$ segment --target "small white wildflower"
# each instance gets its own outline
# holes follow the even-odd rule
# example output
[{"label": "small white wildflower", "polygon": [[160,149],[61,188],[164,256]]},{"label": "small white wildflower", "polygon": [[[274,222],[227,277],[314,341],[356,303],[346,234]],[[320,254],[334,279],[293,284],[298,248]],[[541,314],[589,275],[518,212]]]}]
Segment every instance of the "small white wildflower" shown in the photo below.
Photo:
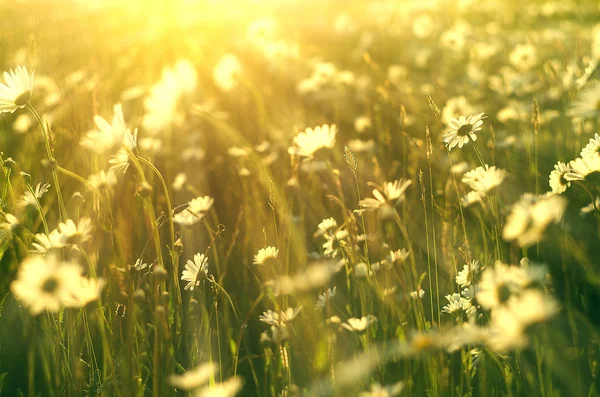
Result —
[{"label": "small white wildflower", "polygon": [[327,305],[336,295],[336,287],[333,287],[333,289],[329,288],[324,293],[320,294],[319,294],[317,302],[315,306],[315,310],[320,311],[324,309]]},{"label": "small white wildflower", "polygon": [[476,141],[477,137],[476,133],[481,130],[483,123],[483,119],[486,117],[484,113],[479,113],[479,114],[467,116],[461,116],[457,118],[453,118],[449,123],[449,129],[443,134],[443,140],[450,151],[455,147],[461,148],[470,141]]},{"label": "small white wildflower", "polygon": [[0,113],[8,112],[12,113],[16,110],[24,107],[29,103],[33,87],[34,71],[28,71],[26,67],[22,66],[17,66],[16,70],[10,70],[10,72],[4,72],[4,77],[5,83],[0,83]]},{"label": "small white wildflower", "polygon": [[357,333],[362,333],[366,331],[370,326],[374,324],[377,320],[373,315],[368,315],[360,318],[350,318],[345,322],[341,324],[341,327],[349,331]]},{"label": "small white wildflower", "polygon": [[293,140],[293,146],[289,148],[288,153],[310,158],[312,159],[316,152],[322,149],[329,149],[333,148],[336,142],[337,127],[334,125],[329,125],[325,124],[314,128],[308,128],[304,131],[297,134]]},{"label": "small white wildflower", "polygon": [[208,274],[208,257],[203,254],[198,253],[194,255],[193,261],[188,260],[185,266],[181,279],[183,281],[187,281],[188,283],[184,288],[184,290],[191,290],[193,291],[195,287],[199,285],[201,280],[205,278]]},{"label": "small white wildflower", "polygon": [[277,248],[271,246],[267,246],[269,247],[261,248],[258,252],[254,257],[254,264],[263,265],[267,263],[267,261],[276,259],[278,257],[279,251]]},{"label": "small white wildflower", "polygon": [[479,262],[476,260],[472,260],[471,262],[463,266],[463,270],[458,273],[455,279],[457,285],[463,288],[470,286],[476,274],[478,273],[480,266]]}]

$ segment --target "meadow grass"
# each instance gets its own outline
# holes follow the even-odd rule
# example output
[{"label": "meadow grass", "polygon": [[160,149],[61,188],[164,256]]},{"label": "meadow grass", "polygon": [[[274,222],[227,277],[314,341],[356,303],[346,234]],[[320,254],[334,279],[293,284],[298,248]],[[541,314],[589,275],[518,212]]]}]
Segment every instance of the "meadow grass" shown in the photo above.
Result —
[{"label": "meadow grass", "polygon": [[2,2],[0,69],[5,71],[0,100],[0,395],[12,396],[595,396],[599,394],[600,270],[600,139],[598,128],[600,113],[600,7],[593,1],[372,1],[320,2],[307,0],[235,2],[191,1],[54,1]]}]

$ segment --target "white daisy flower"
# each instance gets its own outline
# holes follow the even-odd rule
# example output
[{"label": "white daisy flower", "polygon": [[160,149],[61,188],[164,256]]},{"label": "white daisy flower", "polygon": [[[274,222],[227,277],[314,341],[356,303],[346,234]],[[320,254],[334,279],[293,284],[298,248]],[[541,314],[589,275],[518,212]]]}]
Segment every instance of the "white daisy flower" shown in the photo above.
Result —
[{"label": "white daisy flower", "polygon": [[109,164],[111,164],[109,171],[117,173],[125,173],[129,166],[129,151],[134,151],[137,147],[137,136],[138,132],[136,128],[132,133],[128,130],[126,131],[122,147],[109,159]]},{"label": "white daisy flower", "polygon": [[68,302],[72,302],[74,287],[80,285],[82,272],[81,267],[71,262],[60,262],[54,257],[45,258],[37,255],[27,257],[20,265],[16,280],[11,283],[11,291],[15,296],[29,311],[34,316],[46,311],[57,312]]},{"label": "white daisy flower", "polygon": [[145,113],[142,120],[142,125],[143,129],[153,135],[156,135],[167,128],[174,125],[180,125],[184,119],[184,115],[178,108],[180,101],[185,95],[193,93],[197,85],[197,76],[194,66],[188,61],[179,61],[174,67],[165,67],[162,72],[162,76],[160,80],[153,85],[150,89],[149,95],[144,100],[144,107]]},{"label": "white daisy flower", "polygon": [[360,116],[354,120],[354,127],[357,132],[360,133],[364,132],[364,131],[372,126],[371,119],[367,116]]},{"label": "white daisy flower", "polygon": [[367,264],[363,262],[360,262],[354,265],[354,273],[356,278],[362,279],[367,277],[368,276],[373,276],[376,269],[378,270],[376,267],[374,270],[374,265],[371,266],[371,269],[368,268]]},{"label": "white daisy flower", "polygon": [[375,147],[376,144],[374,140],[370,139],[365,141],[366,140],[356,139],[352,139],[347,142],[347,145],[353,152],[358,153],[364,153],[372,151]]},{"label": "white daisy flower", "polygon": [[470,286],[475,276],[479,270],[480,266],[479,262],[476,260],[472,260],[471,262],[463,266],[463,270],[458,273],[455,279],[457,285],[463,288]]},{"label": "white daisy flower", "polygon": [[474,204],[482,201],[486,195],[486,194],[481,192],[475,191],[470,191],[472,192],[468,192],[465,196],[461,197],[460,202],[462,207],[468,207]]},{"label": "white daisy flower", "polygon": [[238,58],[232,54],[228,54],[221,58],[217,65],[215,67],[213,73],[213,80],[216,86],[218,86],[223,91],[227,92],[238,86],[239,78],[242,68]]},{"label": "white daisy flower", "polygon": [[324,293],[320,294],[319,294],[317,302],[315,306],[315,310],[320,311],[322,311],[327,305],[336,295],[336,287],[333,287],[333,289],[329,288]]},{"label": "white daisy flower", "polygon": [[424,14],[418,16],[413,20],[412,25],[412,31],[415,36],[422,39],[426,38],[432,34],[434,30],[437,25],[431,16]]},{"label": "white daisy flower", "polygon": [[487,309],[493,309],[502,304],[506,303],[512,295],[521,291],[527,283],[526,273],[522,268],[515,266],[509,266],[497,260],[493,268],[488,268],[482,273],[481,280],[478,285],[478,289],[476,293],[477,302],[483,307]]},{"label": "white daisy flower", "polygon": [[451,172],[454,174],[461,174],[469,170],[469,163],[465,161],[463,161],[459,163],[452,166],[451,168]]},{"label": "white daisy flower", "polygon": [[318,228],[320,230],[325,233],[329,232],[331,230],[336,228],[337,226],[337,221],[333,218],[328,218],[323,220],[319,223]]},{"label": "white daisy flower", "polygon": [[182,191],[186,183],[188,178],[186,173],[181,172],[176,175],[172,184],[172,186],[173,190],[177,192]]},{"label": "white daisy flower", "polygon": [[372,193],[375,198],[368,198],[360,200],[359,204],[364,210],[368,211],[378,209],[386,205],[390,205],[394,207],[399,203],[403,201],[405,197],[404,194],[407,188],[411,185],[411,181],[403,178],[392,182],[388,182],[384,184],[381,190],[377,189],[373,189]]},{"label": "white daisy flower", "polygon": [[58,229],[52,231],[49,235],[43,234],[36,234],[35,239],[36,241],[32,243],[33,250],[37,252],[42,254],[53,248],[59,248],[65,245],[63,242],[62,237]]},{"label": "white daisy flower", "polygon": [[466,39],[464,33],[456,29],[450,29],[441,34],[440,39],[440,44],[455,53],[459,53],[462,52],[466,44]]},{"label": "white daisy flower", "polygon": [[537,50],[533,45],[529,44],[518,44],[511,52],[509,55],[509,59],[512,65],[517,69],[523,72],[531,69],[538,64],[537,55]]},{"label": "white daisy flower", "polygon": [[94,115],[94,121],[96,125],[96,129],[89,131],[81,141],[81,145],[90,150],[100,154],[116,152],[124,143],[128,130],[125,124],[122,108],[122,104],[118,103],[113,108],[114,115],[111,123],[107,122],[105,119],[98,115]]},{"label": "white daisy flower", "polygon": [[345,240],[348,236],[348,232],[344,229],[339,230],[332,234],[328,234],[324,235],[326,241],[323,245],[324,251],[324,255],[331,258],[335,258],[343,247],[347,245]]},{"label": "white daisy flower", "polygon": [[218,371],[218,369],[211,363],[204,363],[193,369],[185,372],[181,375],[170,375],[170,383],[178,389],[187,390],[192,390],[197,389],[207,384]]},{"label": "white daisy flower", "polygon": [[461,116],[457,118],[453,118],[449,123],[449,129],[443,134],[443,141],[449,149],[447,150],[451,150],[455,147],[461,148],[470,141],[476,141],[477,137],[476,133],[482,129],[483,121],[486,117],[484,113],[479,113],[479,114],[467,116]]},{"label": "white daisy flower", "polygon": [[37,206],[39,201],[45,193],[49,191],[50,184],[46,184],[38,183],[33,191],[26,191],[21,197],[21,203],[26,206]]},{"label": "white daisy flower", "polygon": [[416,291],[411,291],[409,294],[410,298],[415,300],[417,299],[421,299],[425,296],[425,292],[419,285]]},{"label": "white daisy flower", "polygon": [[195,397],[232,397],[236,395],[241,389],[243,385],[243,380],[238,376],[230,378],[223,382],[208,386],[201,389],[196,392]]},{"label": "white daisy flower", "polygon": [[600,115],[600,83],[596,81],[589,84],[587,88],[580,92],[576,100],[572,104],[567,114],[572,117],[575,117],[581,119],[594,119]]},{"label": "white daisy flower", "polygon": [[558,194],[564,193],[571,183],[564,177],[568,173],[572,171],[569,165],[559,161],[555,166],[554,164],[554,170],[550,173],[549,180],[549,184],[552,192]]},{"label": "white daisy flower", "polygon": [[277,248],[270,246],[267,247],[259,249],[258,253],[254,256],[254,264],[263,265],[268,262],[267,261],[276,259],[278,256],[279,251]]},{"label": "white daisy flower", "polygon": [[394,263],[399,262],[397,263],[402,263],[407,259],[409,255],[409,251],[405,249],[399,249],[394,251],[390,251],[390,252],[387,258],[390,262],[390,263]]},{"label": "white daisy flower", "polygon": [[203,196],[201,197],[197,197],[193,199],[189,202],[188,210],[196,214],[207,213],[210,209],[214,203],[214,199],[209,196]]},{"label": "white daisy flower", "polygon": [[323,260],[312,263],[304,270],[293,275],[289,275],[285,274],[280,276],[274,281],[268,283],[274,285],[274,291],[276,295],[282,294],[287,295],[304,292],[316,288],[320,288],[328,284],[333,274],[340,270],[340,266],[336,262]]},{"label": "white daisy flower", "polygon": [[187,281],[188,283],[184,288],[184,290],[189,290],[193,291],[195,287],[199,285],[201,280],[205,278],[208,274],[208,257],[203,254],[198,253],[194,255],[193,260],[188,260],[183,271],[181,279],[183,281]]},{"label": "white daisy flower", "polygon": [[443,306],[442,312],[450,314],[453,314],[460,311],[467,310],[471,306],[470,302],[459,294],[455,293],[450,295],[446,295],[445,297],[449,304]]},{"label": "white daisy flower", "polygon": [[511,298],[508,303],[509,308],[524,325],[529,325],[547,320],[555,315],[559,310],[559,305],[553,298],[536,289],[528,289],[519,295]]},{"label": "white daisy flower", "polygon": [[567,181],[584,181],[588,175],[596,172],[600,172],[600,156],[589,156],[585,158],[580,157],[574,160],[569,163],[569,171],[564,174],[564,179]]},{"label": "white daisy flower", "polygon": [[462,296],[463,296],[466,298],[471,300],[475,298],[476,290],[475,286],[469,286],[461,291]]},{"label": "white daisy flower", "polygon": [[549,275],[547,266],[543,264],[531,262],[528,258],[522,258],[520,261],[521,268],[524,270],[525,275],[525,279],[524,284],[526,287],[545,286],[548,280]]},{"label": "white daisy flower", "polygon": [[81,217],[76,225],[73,220],[69,219],[64,222],[59,224],[58,229],[59,234],[61,243],[65,245],[70,244],[77,244],[82,243],[88,240],[90,236],[92,229],[91,219],[86,217]]},{"label": "white daisy flower", "polygon": [[268,310],[258,317],[260,321],[270,325],[277,325],[289,323],[296,318],[299,313],[302,309],[302,306],[298,306],[300,307],[294,308],[290,307],[284,311],[274,312],[276,311]]},{"label": "white daisy flower", "polygon": [[582,149],[580,156],[584,159],[591,159],[600,156],[600,135],[597,133],[595,133],[594,137],[589,139],[589,141],[585,148]]},{"label": "white daisy flower", "polygon": [[376,382],[371,385],[370,391],[366,391],[360,392],[359,397],[394,397],[399,395],[404,389],[406,385],[404,382],[399,382],[392,384],[383,386]]},{"label": "white daisy flower", "polygon": [[193,213],[186,210],[182,211],[182,212],[178,213],[173,216],[173,222],[176,224],[184,226],[191,226],[198,222],[199,220],[203,218],[204,214],[202,214],[198,216]]},{"label": "white daisy flower", "polygon": [[173,217],[173,221],[178,224],[186,226],[190,226],[196,223],[201,220],[210,209],[214,203],[214,199],[209,196],[204,196],[200,197],[197,197],[188,202],[187,208],[174,216]]},{"label": "white daisy flower", "polygon": [[353,318],[355,317],[350,318],[345,322],[341,324],[341,327],[349,331],[357,333],[362,333],[366,331],[370,326],[374,324],[377,320],[374,316],[369,314],[360,318]]},{"label": "white daisy flower", "polygon": [[487,193],[494,188],[500,185],[506,177],[507,173],[505,170],[496,168],[495,166],[491,166],[485,165],[485,167],[479,167],[464,174],[462,182],[466,184],[474,191],[481,193]]},{"label": "white daisy flower", "polygon": [[516,296],[512,296],[506,305],[495,308],[492,312],[492,322],[490,326],[491,333],[486,342],[491,349],[502,351],[507,351],[521,348],[527,345],[528,339],[525,333],[526,328],[535,323],[544,321],[554,316],[559,310],[559,306],[553,298],[545,295],[540,291],[535,289],[529,289]]},{"label": "white daisy flower", "polygon": [[308,128],[303,132],[298,133],[293,140],[293,146],[289,148],[288,153],[305,157],[312,158],[319,149],[329,149],[333,148],[336,142],[337,127],[334,125],[327,125],[326,124],[312,128]]},{"label": "white daisy flower", "polygon": [[28,71],[26,67],[22,66],[18,66],[15,70],[10,69],[10,72],[4,72],[4,77],[5,83],[0,83],[0,113],[8,112],[12,113],[19,108],[23,108],[29,103],[33,88],[34,71]]},{"label": "white daisy flower", "polygon": [[492,320],[489,329],[489,334],[485,339],[485,343],[491,350],[504,352],[522,348],[527,346],[529,340],[524,332],[525,331],[523,323],[519,320],[515,313],[506,306],[502,306],[495,308],[492,312]]},{"label": "white daisy flower", "polygon": [[81,277],[76,283],[71,286],[71,295],[64,303],[65,307],[77,308],[84,307],[88,304],[99,299],[103,288],[105,284],[105,280],[92,278]]},{"label": "white daisy flower", "polygon": [[289,339],[290,335],[288,328],[286,324],[277,324],[275,325],[271,325],[270,330],[270,336],[267,331],[261,334],[261,341],[268,341],[273,343],[279,345],[283,343]]},{"label": "white daisy flower", "polygon": [[117,184],[117,178],[114,172],[110,171],[107,172],[102,170],[97,173],[90,175],[88,179],[91,185],[98,190],[103,189],[110,189]]},{"label": "white daisy flower", "polygon": [[526,193],[518,202],[513,205],[511,212],[507,218],[503,231],[503,238],[510,241],[515,240],[520,246],[526,246],[537,243],[543,238],[543,234],[547,227],[552,223],[556,223],[561,219],[567,203],[565,199],[557,195],[537,196]]}]

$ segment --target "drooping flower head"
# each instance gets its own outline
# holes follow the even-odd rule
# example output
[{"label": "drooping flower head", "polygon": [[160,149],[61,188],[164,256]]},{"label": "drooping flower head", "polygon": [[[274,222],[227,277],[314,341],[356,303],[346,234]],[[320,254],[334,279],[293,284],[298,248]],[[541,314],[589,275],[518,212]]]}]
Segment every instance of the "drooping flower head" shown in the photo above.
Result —
[{"label": "drooping flower head", "polygon": [[4,77],[5,83],[0,83],[0,113],[8,112],[12,113],[16,110],[24,107],[29,103],[33,89],[34,73],[33,71],[28,71],[26,67],[22,66],[18,66],[15,70],[10,69],[10,72],[4,72]]},{"label": "drooping flower head", "polygon": [[96,125],[96,129],[90,130],[81,141],[81,145],[90,150],[100,154],[111,154],[120,149],[123,145],[129,143],[125,140],[130,138],[126,135],[131,133],[125,124],[122,107],[120,102],[113,107],[114,114],[111,124],[102,117],[98,115],[94,115],[94,121]]}]

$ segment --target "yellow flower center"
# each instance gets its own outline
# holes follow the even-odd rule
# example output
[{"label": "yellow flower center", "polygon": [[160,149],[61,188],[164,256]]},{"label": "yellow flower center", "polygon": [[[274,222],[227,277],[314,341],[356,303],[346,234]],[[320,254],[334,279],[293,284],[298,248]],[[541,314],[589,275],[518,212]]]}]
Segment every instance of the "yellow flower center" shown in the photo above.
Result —
[{"label": "yellow flower center", "polygon": [[457,135],[461,136],[465,136],[472,132],[472,125],[470,124],[466,124],[462,126],[457,130]]},{"label": "yellow flower center", "polygon": [[23,107],[29,103],[31,96],[31,92],[27,91],[25,91],[16,98],[14,102],[16,106]]},{"label": "yellow flower center", "polygon": [[53,277],[52,278],[48,278],[42,285],[42,290],[47,293],[50,294],[54,293],[58,287],[59,284],[57,279]]},{"label": "yellow flower center", "polygon": [[497,286],[497,291],[498,299],[500,303],[504,303],[510,298],[511,294],[511,292],[509,286],[505,284],[501,284]]}]

